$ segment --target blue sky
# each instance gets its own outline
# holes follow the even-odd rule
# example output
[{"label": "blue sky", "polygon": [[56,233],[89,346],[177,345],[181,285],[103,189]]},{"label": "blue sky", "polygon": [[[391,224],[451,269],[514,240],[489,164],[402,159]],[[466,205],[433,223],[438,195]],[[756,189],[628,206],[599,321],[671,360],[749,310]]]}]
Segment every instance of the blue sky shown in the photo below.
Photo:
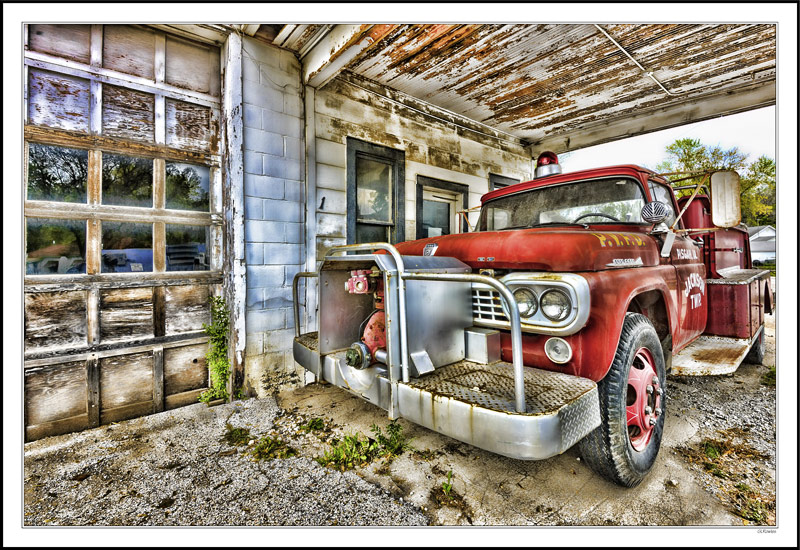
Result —
[{"label": "blue sky", "polygon": [[558,156],[564,172],[570,172],[585,169],[618,164],[636,164],[653,169],[666,157],[665,148],[671,143],[680,138],[697,138],[703,143],[711,146],[718,145],[725,150],[735,146],[748,155],[748,162],[752,162],[762,155],[775,159],[776,143],[776,128],[775,107],[768,107],[737,114],[713,119],[582,149]]}]

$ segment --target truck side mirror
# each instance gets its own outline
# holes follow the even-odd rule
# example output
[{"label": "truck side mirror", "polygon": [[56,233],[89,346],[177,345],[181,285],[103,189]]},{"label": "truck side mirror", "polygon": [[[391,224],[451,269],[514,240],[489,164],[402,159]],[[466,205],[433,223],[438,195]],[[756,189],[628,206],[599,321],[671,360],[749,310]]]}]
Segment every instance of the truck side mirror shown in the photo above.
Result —
[{"label": "truck side mirror", "polygon": [[718,171],[711,174],[711,198],[712,220],[713,224],[718,227],[727,228],[733,227],[739,224],[741,220],[741,213],[739,179],[738,173],[734,171]]}]

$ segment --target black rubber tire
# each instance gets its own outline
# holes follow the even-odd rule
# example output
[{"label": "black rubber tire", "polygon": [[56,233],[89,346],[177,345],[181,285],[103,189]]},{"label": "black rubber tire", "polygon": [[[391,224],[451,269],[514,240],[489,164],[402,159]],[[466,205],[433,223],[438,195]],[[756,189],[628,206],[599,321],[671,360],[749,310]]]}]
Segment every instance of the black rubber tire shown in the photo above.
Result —
[{"label": "black rubber tire", "polygon": [[765,329],[762,328],[761,332],[757,340],[753,344],[743,362],[750,364],[759,365],[763,364],[763,361],[765,353]]},{"label": "black rubber tire", "polygon": [[[620,485],[633,488],[642,481],[653,467],[659,450],[663,431],[666,408],[666,377],[663,353],[657,333],[647,317],[636,313],[627,313],[625,318],[613,363],[605,378],[598,383],[598,388],[601,412],[601,424],[579,442],[579,450],[584,460],[595,472]],[[660,406],[662,412],[657,418],[650,441],[644,451],[636,451],[631,445],[628,433],[626,414],[626,401],[629,372],[637,350],[645,346],[652,355],[660,386],[664,391],[661,397]]]}]

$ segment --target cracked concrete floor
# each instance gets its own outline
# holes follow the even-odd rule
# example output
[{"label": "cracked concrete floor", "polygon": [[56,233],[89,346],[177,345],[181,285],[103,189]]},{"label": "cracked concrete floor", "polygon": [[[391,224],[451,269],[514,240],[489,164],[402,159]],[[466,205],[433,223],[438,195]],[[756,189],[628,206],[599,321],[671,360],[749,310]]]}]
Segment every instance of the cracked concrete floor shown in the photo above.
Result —
[{"label": "cracked concrete floor", "polygon": [[[669,381],[666,431],[657,463],[647,479],[637,488],[623,489],[594,474],[580,459],[576,446],[560,456],[537,462],[518,461],[487,452],[402,420],[398,421],[416,451],[404,453],[389,463],[382,459],[342,475],[311,460],[327,450],[333,438],[356,432],[370,435],[372,425],[387,426],[386,412],[336,387],[318,384],[283,392],[274,399],[240,401],[210,409],[200,404],[75,434],[47,438],[25,445],[26,525],[40,525],[49,517],[61,525],[110,524],[133,525],[289,525],[419,524],[440,525],[744,525],[724,498],[716,479],[686,460],[682,451],[725,429],[745,428],[749,442],[763,454],[747,482],[775,500],[775,388],[759,384],[767,366],[743,364],[734,375]],[[219,443],[228,421],[239,427],[248,426],[253,436],[275,433],[300,451],[296,458],[277,460],[256,467],[242,451]],[[774,365],[774,318],[768,316],[766,365]],[[323,419],[327,429],[321,434],[303,432],[302,425],[315,418]],[[442,485],[450,471],[455,503],[441,498]],[[85,495],[96,489],[103,498],[85,501]],[[167,485],[174,491],[162,495]]]},{"label": "cracked concrete floor", "polygon": [[[433,525],[742,525],[746,523],[717,496],[706,475],[684,459],[679,449],[696,444],[722,430],[741,426],[748,407],[757,401],[772,418],[772,432],[760,435],[772,441],[758,441],[759,448],[766,444],[773,457],[760,465],[767,473],[766,490],[774,499],[775,405],[775,388],[760,385],[761,376],[768,370],[766,366],[742,364],[734,375],[690,379],[673,379],[668,383],[676,390],[668,406],[665,432],[657,464],[642,484],[632,489],[618,487],[597,475],[581,460],[576,446],[563,454],[544,461],[528,462],[502,457],[439,434],[400,419],[405,434],[413,438],[411,445],[420,452],[403,454],[388,465],[373,465],[359,470],[359,475],[426,511]],[[332,385],[314,384],[279,395],[279,402],[285,409],[294,407],[307,418],[324,418],[340,434],[358,432],[369,435],[372,424],[383,426],[388,422],[385,411]],[[434,494],[451,471],[453,488],[464,499],[460,506],[439,505]],[[733,402],[734,413],[712,414],[697,406],[698,393]],[[774,316],[768,316],[765,365],[775,365]],[[687,384],[693,391],[684,391]]]}]

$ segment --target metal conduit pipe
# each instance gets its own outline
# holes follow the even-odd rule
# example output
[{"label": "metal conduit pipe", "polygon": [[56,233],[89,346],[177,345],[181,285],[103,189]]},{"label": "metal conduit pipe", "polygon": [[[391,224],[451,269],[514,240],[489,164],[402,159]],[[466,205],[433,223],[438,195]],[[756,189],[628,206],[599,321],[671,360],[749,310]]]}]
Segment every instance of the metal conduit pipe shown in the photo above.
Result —
[{"label": "metal conduit pipe", "polygon": [[639,69],[641,69],[644,74],[650,78],[668,95],[673,96],[682,95],[679,93],[674,93],[667,90],[661,82],[654,77],[653,72],[647,70],[637,61],[606,31],[598,25],[594,24],[595,27],[599,30],[616,45],[618,49],[622,52],[636,64]]},{"label": "metal conduit pipe", "polygon": [[429,273],[407,272],[402,277],[406,279],[415,280],[450,281],[480,283],[490,286],[497,290],[505,303],[511,318],[512,360],[514,373],[515,407],[517,412],[522,413],[526,411],[524,384],[524,375],[522,359],[521,325],[518,307],[512,293],[502,282],[489,276],[469,274]]}]

